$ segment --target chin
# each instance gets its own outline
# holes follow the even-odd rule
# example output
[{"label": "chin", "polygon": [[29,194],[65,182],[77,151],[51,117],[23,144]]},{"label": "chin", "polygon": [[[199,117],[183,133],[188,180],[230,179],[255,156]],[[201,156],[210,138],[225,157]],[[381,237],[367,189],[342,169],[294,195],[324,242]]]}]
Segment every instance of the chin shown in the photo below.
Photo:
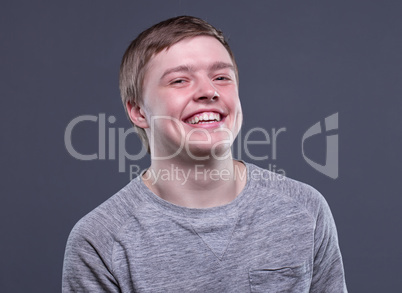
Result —
[{"label": "chin", "polygon": [[218,160],[224,160],[231,156],[231,152],[230,145],[221,143],[221,144],[213,146],[209,145],[196,145],[198,146],[193,145],[187,148],[186,149],[186,155],[190,157],[191,159],[199,161],[204,161],[213,159]]}]

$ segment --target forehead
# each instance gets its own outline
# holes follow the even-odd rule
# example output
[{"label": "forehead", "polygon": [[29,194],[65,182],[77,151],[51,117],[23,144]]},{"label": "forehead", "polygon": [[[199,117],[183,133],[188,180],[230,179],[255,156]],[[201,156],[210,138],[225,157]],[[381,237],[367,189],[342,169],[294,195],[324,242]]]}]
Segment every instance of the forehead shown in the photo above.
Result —
[{"label": "forehead", "polygon": [[156,78],[158,77],[153,75],[163,74],[166,69],[178,66],[184,65],[193,67],[197,69],[202,69],[208,67],[211,63],[222,62],[234,65],[230,56],[226,49],[218,40],[213,37],[207,36],[196,36],[198,37],[187,38],[176,43],[170,47],[163,50],[151,58],[146,69],[145,77],[151,77]]}]

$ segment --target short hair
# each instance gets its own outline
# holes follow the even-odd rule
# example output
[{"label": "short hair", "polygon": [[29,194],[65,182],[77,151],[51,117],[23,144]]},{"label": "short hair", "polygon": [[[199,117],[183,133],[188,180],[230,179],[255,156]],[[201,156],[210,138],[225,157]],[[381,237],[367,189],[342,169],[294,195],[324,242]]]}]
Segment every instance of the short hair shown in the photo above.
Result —
[{"label": "short hair", "polygon": [[[237,82],[238,80],[238,71],[234,56],[222,32],[203,20],[199,18],[191,16],[180,16],[171,18],[154,25],[141,33],[131,43],[125,52],[123,56],[120,68],[119,84],[121,97],[127,114],[127,102],[137,105],[142,105],[143,82],[147,66],[151,58],[163,50],[169,48],[173,45],[184,39],[199,36],[211,36],[218,40],[225,48],[230,56],[234,66]],[[148,152],[150,151],[148,138],[144,129],[137,126],[133,123],[141,140]]]}]

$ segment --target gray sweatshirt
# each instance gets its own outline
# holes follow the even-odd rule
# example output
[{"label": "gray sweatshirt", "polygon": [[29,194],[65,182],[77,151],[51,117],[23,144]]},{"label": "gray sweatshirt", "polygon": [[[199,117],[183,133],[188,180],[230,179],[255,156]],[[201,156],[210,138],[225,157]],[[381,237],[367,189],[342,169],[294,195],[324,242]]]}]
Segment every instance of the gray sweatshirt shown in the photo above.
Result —
[{"label": "gray sweatshirt", "polygon": [[138,176],[125,187],[79,221],[72,230],[67,243],[63,271],[63,292],[256,292],[347,292],[342,261],[335,224],[329,208],[323,196],[310,186],[270,172],[251,164],[247,164],[247,184],[237,198],[227,205],[204,209],[196,209],[181,207],[165,201],[150,191]]}]

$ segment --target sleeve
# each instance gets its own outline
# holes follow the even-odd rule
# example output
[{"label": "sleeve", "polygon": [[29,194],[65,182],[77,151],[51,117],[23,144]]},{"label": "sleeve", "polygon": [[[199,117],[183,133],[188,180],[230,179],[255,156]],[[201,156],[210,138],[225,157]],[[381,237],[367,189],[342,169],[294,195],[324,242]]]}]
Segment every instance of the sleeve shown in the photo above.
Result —
[{"label": "sleeve", "polygon": [[112,272],[110,261],[112,248],[108,244],[107,237],[99,232],[99,227],[94,227],[80,221],[72,230],[68,239],[65,252],[63,268],[62,285],[62,292],[120,292],[118,284]]},{"label": "sleeve", "polygon": [[342,293],[347,292],[342,258],[338,242],[338,238],[335,223],[329,207],[322,195],[320,193],[320,199],[318,213],[317,215],[314,239],[314,258],[312,282],[310,292],[315,293]]}]

